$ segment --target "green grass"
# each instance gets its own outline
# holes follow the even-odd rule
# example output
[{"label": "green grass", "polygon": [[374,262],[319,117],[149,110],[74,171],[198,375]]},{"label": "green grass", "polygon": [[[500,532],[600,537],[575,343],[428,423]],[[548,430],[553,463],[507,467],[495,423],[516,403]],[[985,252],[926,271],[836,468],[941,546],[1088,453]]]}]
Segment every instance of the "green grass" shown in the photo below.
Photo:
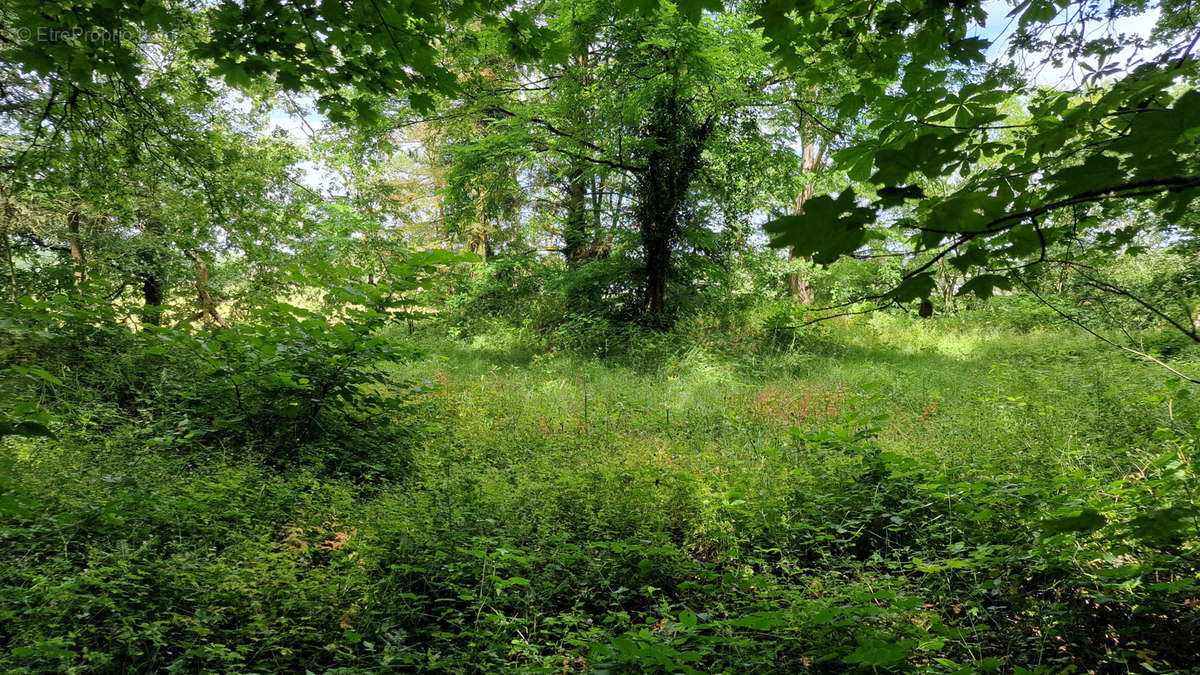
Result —
[{"label": "green grass", "polygon": [[634,355],[616,363],[567,355],[543,357],[518,349],[487,351],[433,345],[431,357],[406,371],[450,383],[445,394],[466,408],[478,407],[479,417],[461,421],[464,430],[504,423],[550,435],[587,430],[592,436],[623,431],[695,451],[702,444],[747,451],[783,441],[790,427],[819,428],[845,413],[881,415],[880,442],[887,449],[964,471],[990,470],[999,465],[1039,470],[1048,463],[1063,469],[1109,467],[1116,453],[1146,439],[1151,431],[1171,420],[1166,401],[1147,402],[1148,395],[1162,392],[1169,375],[1077,335],[1057,333],[1026,335],[993,331],[989,333],[883,320],[844,326],[832,342],[815,351],[738,351],[736,345],[689,346],[657,362]]},{"label": "green grass", "polygon": [[[504,333],[451,342],[427,336],[423,359],[396,367],[397,376],[437,383],[411,407],[405,423],[418,430],[412,475],[400,483],[336,481],[306,470],[272,471],[232,450],[183,455],[148,444],[135,428],[84,416],[53,441],[10,441],[0,572],[0,665],[8,671],[433,672],[707,672],[1062,671],[1069,667],[1182,673],[1199,666],[1186,638],[1198,627],[1194,514],[1196,405],[1155,370],[1075,334],[964,328],[952,321],[916,322],[877,316],[777,344],[718,335],[702,341],[671,338],[633,345],[605,360],[568,353],[543,353]],[[1154,537],[1129,534],[1164,504],[1182,509]]]}]

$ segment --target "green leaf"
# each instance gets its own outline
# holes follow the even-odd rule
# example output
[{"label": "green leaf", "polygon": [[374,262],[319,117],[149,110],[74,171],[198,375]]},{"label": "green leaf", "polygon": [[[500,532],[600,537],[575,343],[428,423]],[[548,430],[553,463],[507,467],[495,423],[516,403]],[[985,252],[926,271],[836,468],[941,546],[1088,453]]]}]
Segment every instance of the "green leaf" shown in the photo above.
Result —
[{"label": "green leaf", "polygon": [[898,286],[888,293],[887,297],[892,298],[900,302],[928,298],[932,293],[936,284],[935,280],[931,273],[922,273],[906,279]]},{"label": "green leaf", "polygon": [[1053,2],[1049,0],[1034,0],[1019,7],[1011,12],[1009,16],[1013,16],[1020,12],[1021,7],[1028,5],[1024,12],[1020,14],[1019,27],[1023,29],[1032,24],[1043,23],[1050,21],[1057,15],[1058,11]]},{"label": "green leaf", "polygon": [[1141,541],[1155,543],[1177,542],[1189,525],[1188,518],[1189,514],[1188,510],[1177,506],[1173,506],[1154,510],[1137,518],[1130,522],[1130,535]]},{"label": "green leaf", "polygon": [[781,217],[764,225],[767,232],[773,234],[771,245],[776,248],[791,247],[796,257],[812,257],[816,263],[826,264],[861,247],[867,240],[866,224],[874,221],[876,213],[873,209],[857,206],[853,190],[846,190],[836,200],[827,196],[816,197],[806,202],[803,214]]},{"label": "green leaf", "polygon": [[1097,189],[1122,184],[1128,176],[1121,170],[1119,162],[1116,158],[1104,155],[1092,155],[1082,164],[1061,169],[1050,176],[1046,181],[1054,186],[1045,196],[1044,201],[1052,202],[1062,198]]},{"label": "green leaf", "polygon": [[905,200],[922,199],[926,198],[924,191],[919,186],[911,185],[906,186],[886,187],[877,190],[880,197],[881,206],[896,206],[903,203]]},{"label": "green leaf", "polygon": [[27,420],[23,421],[17,421],[6,418],[0,418],[0,438],[7,436],[30,437],[43,437],[52,438],[55,436],[48,427],[41,423]]},{"label": "green leaf", "polygon": [[1052,519],[1045,520],[1040,523],[1041,529],[1047,534],[1081,533],[1086,534],[1101,529],[1107,522],[1107,518],[1094,509],[1084,508],[1073,514]]},{"label": "green leaf", "polygon": [[690,22],[694,24],[698,22],[703,11],[707,10],[715,12],[720,11],[723,7],[722,0],[679,0],[678,5],[680,13]]},{"label": "green leaf", "polygon": [[965,272],[972,267],[983,266],[987,263],[988,257],[986,249],[979,246],[971,246],[960,255],[950,258],[949,261],[953,267],[961,272]]},{"label": "green leaf", "polygon": [[17,373],[41,380],[47,383],[60,386],[64,384],[61,379],[45,370],[37,367],[13,366],[12,370]]},{"label": "green leaf", "polygon": [[866,667],[889,667],[897,665],[904,661],[912,650],[916,643],[910,640],[895,642],[889,642],[873,639],[866,639],[861,642],[856,649],[843,659],[844,663],[855,664]]},{"label": "green leaf", "polygon": [[971,232],[980,231],[988,222],[1004,213],[1009,204],[1009,199],[994,197],[977,191],[959,192],[946,198],[935,201],[928,211],[927,220],[927,228],[945,232]]},{"label": "green leaf", "polygon": [[958,296],[963,296],[974,292],[978,298],[985,300],[993,295],[995,287],[1005,290],[1012,290],[1012,284],[1010,280],[1004,276],[993,274],[984,274],[975,277],[963,284],[956,294]]},{"label": "green leaf", "polygon": [[698,618],[696,614],[688,610],[684,610],[679,613],[678,618],[678,622],[682,627],[689,628],[695,627],[698,623]]}]

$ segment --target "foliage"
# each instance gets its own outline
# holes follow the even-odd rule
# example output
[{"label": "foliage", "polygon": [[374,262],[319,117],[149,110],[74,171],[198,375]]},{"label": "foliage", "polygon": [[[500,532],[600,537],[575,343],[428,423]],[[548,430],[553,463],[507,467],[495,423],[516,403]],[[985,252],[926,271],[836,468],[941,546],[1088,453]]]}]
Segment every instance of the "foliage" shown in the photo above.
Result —
[{"label": "foliage", "polygon": [[[205,459],[142,443],[138,425],[119,424],[102,437],[64,424],[57,441],[10,439],[3,508],[4,556],[4,668],[94,671],[210,668],[237,671],[418,669],[681,671],[955,672],[1006,669],[1043,672],[1140,664],[1182,672],[1195,665],[1186,640],[1198,624],[1191,598],[1197,574],[1194,485],[1195,400],[1092,342],[1055,333],[1039,337],[989,329],[881,318],[834,329],[842,353],[678,351],[655,369],[565,354],[512,361],[436,341],[424,359],[397,368],[397,378],[442,381],[411,413],[414,423],[440,429],[417,439],[407,481],[360,484],[296,467],[265,467],[235,448]],[[885,346],[912,344],[911,354]]]},{"label": "foliage", "polygon": [[[1044,63],[1069,63],[1085,72],[1072,87],[1048,86],[999,62],[963,83],[941,65],[938,54],[961,63],[981,62],[983,41],[957,38],[945,43],[914,40],[896,90],[859,90],[843,97],[840,106],[861,106],[867,98],[874,100],[869,136],[835,154],[835,161],[866,188],[845,187],[836,197],[823,195],[808,202],[804,213],[780,218],[768,225],[774,244],[825,261],[852,254],[887,231],[901,242],[911,261],[900,282],[887,291],[863,296],[883,306],[928,298],[935,288],[935,264],[945,262],[969,277],[956,294],[986,297],[1024,283],[1031,267],[1061,265],[1084,270],[1094,256],[1137,255],[1145,249],[1137,239],[1155,232],[1172,240],[1165,248],[1194,248],[1194,220],[1188,213],[1197,193],[1195,140],[1199,129],[1194,27],[1182,27],[1169,10],[1163,13],[1154,31],[1155,57],[1119,60],[1120,50],[1144,47],[1137,38],[1122,34],[1093,35],[1082,28],[1088,22],[1142,10],[1141,3],[1115,3],[1103,9],[1083,2],[1019,4],[1010,14],[1017,24],[1009,55],[1044,50]],[[1128,289],[1110,285],[1102,290],[1127,298]],[[1195,339],[1193,327],[1172,323]],[[930,181],[944,182],[937,192],[927,190]],[[961,24],[951,24],[951,31],[965,38]],[[1152,302],[1142,310],[1162,317]],[[1049,22],[1063,12],[1061,24]]]},{"label": "foliage", "polygon": [[[148,325],[144,331],[131,332],[117,321],[102,299],[86,296],[45,301],[26,300],[12,319],[15,326],[59,326],[63,332],[42,337],[41,362],[70,378],[68,383],[44,370],[18,367],[18,371],[42,375],[41,384],[63,405],[70,403],[107,409],[106,414],[144,423],[147,443],[194,452],[233,446],[282,466],[299,462],[324,466],[329,472],[365,477],[402,474],[406,460],[398,446],[411,431],[395,425],[407,398],[421,386],[394,382],[383,365],[411,357],[411,351],[380,331],[405,316],[405,293],[417,288],[437,266],[463,260],[452,254],[423,253],[391,266],[387,280],[372,285],[354,281],[336,268],[293,270],[293,283],[309,283],[315,273],[332,285],[323,297],[324,308],[310,309],[279,301],[240,310],[241,320],[227,328],[193,330],[185,325],[173,328]],[[17,426],[17,431],[38,432],[37,421],[30,419]]]},{"label": "foliage", "polygon": [[765,2],[548,0],[108,2],[12,1],[0,8],[0,664],[3,672],[664,672],[1198,672],[1200,555],[1197,222],[1196,8],[1187,2],[1031,0],[1017,4],[998,34],[996,3],[871,0]]}]

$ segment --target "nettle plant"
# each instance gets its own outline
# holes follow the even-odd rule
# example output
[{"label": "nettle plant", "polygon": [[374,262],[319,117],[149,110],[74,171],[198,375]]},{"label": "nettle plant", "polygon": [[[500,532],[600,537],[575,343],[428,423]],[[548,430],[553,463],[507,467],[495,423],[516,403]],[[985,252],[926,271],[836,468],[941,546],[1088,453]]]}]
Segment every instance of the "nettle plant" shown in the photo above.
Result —
[{"label": "nettle plant", "polygon": [[331,472],[364,478],[396,474],[408,463],[402,448],[409,431],[398,423],[401,411],[427,384],[395,381],[388,364],[409,359],[413,351],[385,333],[385,326],[411,318],[412,294],[419,292],[438,266],[466,259],[447,252],[423,252],[388,266],[387,274],[372,283],[358,281],[354,270],[323,264],[288,270],[283,279],[298,291],[311,290],[314,278],[326,284],[305,303],[270,300],[243,311],[245,318],[226,329],[196,331],[149,327],[146,335],[156,343],[146,349],[147,368],[161,367],[154,399],[164,421],[158,442],[198,447],[219,447],[262,452],[266,461],[281,465],[300,463],[318,465]]},{"label": "nettle plant", "polygon": [[439,267],[471,258],[434,250],[391,260],[384,271],[371,276],[351,266],[308,261],[277,272],[278,289],[259,299],[241,298],[224,325],[179,324],[162,327],[123,319],[108,298],[82,292],[23,302],[12,310],[3,328],[23,344],[22,361],[40,366],[14,366],[4,381],[28,394],[13,398],[29,402],[0,411],[0,433],[15,436],[47,435],[54,425],[69,435],[100,423],[107,429],[133,421],[142,423],[153,445],[189,452],[212,452],[256,456],[275,466],[309,465],[329,473],[365,479],[398,475],[407,464],[405,442],[411,434],[402,421],[404,409],[425,384],[397,381],[388,366],[412,357],[412,350],[386,333],[387,325],[414,320],[416,298],[430,286]]},{"label": "nettle plant", "polygon": [[[35,401],[17,400],[10,403],[4,410],[0,410],[0,440],[7,436],[33,438],[54,436],[50,430],[51,416],[45,411],[40,409]],[[0,370],[0,381],[28,379],[53,385],[63,383],[60,379],[41,368],[22,366],[15,366]]]}]

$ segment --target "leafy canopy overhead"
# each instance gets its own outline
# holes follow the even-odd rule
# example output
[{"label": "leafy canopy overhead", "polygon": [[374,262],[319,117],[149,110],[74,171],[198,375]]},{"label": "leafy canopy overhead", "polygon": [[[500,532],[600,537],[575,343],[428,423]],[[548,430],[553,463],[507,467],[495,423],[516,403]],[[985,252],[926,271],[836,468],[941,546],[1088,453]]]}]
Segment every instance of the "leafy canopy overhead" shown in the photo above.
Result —
[{"label": "leafy canopy overhead", "polygon": [[[1021,3],[1009,14],[1018,28],[1010,40],[1010,61],[978,66],[985,42],[969,37],[964,24],[951,23],[940,41],[915,34],[903,59],[897,49],[888,62],[901,64],[890,87],[864,86],[841,100],[844,107],[870,105],[869,133],[836,154],[833,160],[853,182],[866,185],[865,197],[858,197],[847,185],[838,198],[816,197],[801,214],[778,219],[766,225],[775,245],[828,261],[856,253],[869,240],[888,237],[892,249],[910,253],[914,262],[895,291],[869,297],[883,304],[926,297],[933,289],[934,266],[943,261],[973,276],[957,293],[987,297],[997,288],[1009,289],[1026,268],[1060,259],[1079,247],[1117,251],[1130,246],[1138,233],[1148,230],[1172,231],[1176,237],[1195,238],[1198,223],[1190,213],[1200,186],[1200,96],[1196,88],[1197,65],[1193,52],[1200,35],[1196,22],[1179,21],[1185,9],[1166,2],[1149,42],[1135,35],[1105,33],[1098,38],[1086,26],[1146,10],[1142,3],[1113,3],[1107,7],[1062,1]],[[1076,82],[1047,84],[1031,75],[1018,76],[1011,61],[1036,59],[1043,68],[1075,68],[1062,79]],[[805,44],[787,28],[772,28],[785,46]],[[820,19],[814,6],[789,24],[795,28]],[[1136,209],[1155,216],[1131,226],[1126,215]],[[786,63],[793,53],[781,47],[780,59]]]}]

